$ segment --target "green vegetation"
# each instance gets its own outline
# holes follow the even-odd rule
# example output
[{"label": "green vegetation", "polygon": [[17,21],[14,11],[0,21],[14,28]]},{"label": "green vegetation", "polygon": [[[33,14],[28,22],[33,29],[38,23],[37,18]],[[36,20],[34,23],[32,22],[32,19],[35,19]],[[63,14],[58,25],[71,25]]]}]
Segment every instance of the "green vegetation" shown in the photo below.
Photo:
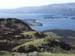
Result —
[{"label": "green vegetation", "polygon": [[[36,38],[35,33],[38,33],[36,32],[32,32],[32,34],[31,32],[27,32],[27,33],[25,32],[21,34],[27,35],[25,34],[29,35],[28,34],[30,35],[34,37],[30,38],[33,40],[26,42],[25,42],[22,44],[18,45],[13,48],[12,47],[12,51],[14,51],[19,52],[17,51],[22,52],[31,52],[35,51],[40,52],[46,52],[44,51],[48,52],[52,52],[55,53],[53,52],[58,53],[60,52],[61,54],[61,52],[66,53],[68,51],[65,51],[71,49],[71,47],[67,44],[66,44],[62,41],[58,40],[60,39],[54,38],[53,38],[55,35],[50,36],[52,35],[47,35],[48,34],[46,33],[47,34],[43,33],[44,34],[46,35],[46,36],[43,38],[39,37],[41,38]],[[38,32],[40,34],[42,33],[40,33]],[[31,33],[31,34],[29,34],[30,33]],[[26,40],[27,40],[27,39],[26,38]],[[63,47],[64,47],[64,48],[63,49]],[[22,50],[21,51],[21,49],[22,49]]]},{"label": "green vegetation", "polygon": [[61,54],[57,53],[53,53],[55,54],[49,53],[42,53],[44,54],[40,54],[40,56],[75,56],[75,54],[63,54],[59,53]]},{"label": "green vegetation", "polygon": [[16,50],[21,47],[25,46],[34,45],[36,47],[42,45],[40,44],[45,44],[44,40],[46,39],[35,39],[37,40],[30,41],[21,45],[18,46],[12,49],[12,51]]},{"label": "green vegetation", "polygon": [[[35,53],[37,54],[33,53],[31,53],[27,54],[30,56],[36,56],[34,55],[39,56],[75,56],[75,54],[63,54],[59,53],[61,54],[57,53]],[[0,55],[1,56],[27,56],[27,55],[26,53],[8,53]]]},{"label": "green vegetation", "polygon": [[[27,55],[27,53],[32,53],[33,55],[35,51],[36,52],[40,55],[38,56],[48,56],[57,55],[55,56],[59,55],[57,56],[62,55],[60,56],[64,55],[64,56],[68,54],[66,53],[75,53],[75,51],[72,51],[72,49],[73,47],[61,40],[63,37],[62,35],[59,35],[54,32],[38,32],[34,30],[31,29],[28,25],[21,21],[16,19],[9,19],[11,18],[4,20],[5,19],[1,19],[0,22],[1,22],[0,25],[0,51],[2,51],[11,52],[10,54],[8,53],[2,53],[4,54],[0,53],[0,56],[13,56],[11,55],[15,56],[14,55],[12,52],[18,52],[14,54],[17,56],[20,56],[18,55],[15,54],[25,53],[24,54],[23,56]],[[67,36],[71,39],[72,38],[73,40],[73,35],[71,38],[71,36]],[[65,53],[63,54],[59,54],[60,53]],[[54,53],[58,53],[58,54],[54,54]],[[70,34],[69,32],[68,34]],[[23,55],[19,55],[21,56]],[[65,34],[64,35],[65,37]]]},{"label": "green vegetation", "polygon": [[53,32],[45,32],[43,33],[53,38],[60,38],[62,37]]}]

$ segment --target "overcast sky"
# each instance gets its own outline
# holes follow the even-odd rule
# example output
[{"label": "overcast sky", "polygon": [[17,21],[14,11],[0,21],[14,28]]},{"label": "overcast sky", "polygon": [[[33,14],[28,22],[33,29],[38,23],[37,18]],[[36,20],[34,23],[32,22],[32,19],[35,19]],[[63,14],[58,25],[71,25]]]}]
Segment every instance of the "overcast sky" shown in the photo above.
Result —
[{"label": "overcast sky", "polygon": [[49,4],[62,3],[68,3],[75,2],[75,0],[0,0],[0,9],[9,9],[22,7],[27,6],[40,6]]}]

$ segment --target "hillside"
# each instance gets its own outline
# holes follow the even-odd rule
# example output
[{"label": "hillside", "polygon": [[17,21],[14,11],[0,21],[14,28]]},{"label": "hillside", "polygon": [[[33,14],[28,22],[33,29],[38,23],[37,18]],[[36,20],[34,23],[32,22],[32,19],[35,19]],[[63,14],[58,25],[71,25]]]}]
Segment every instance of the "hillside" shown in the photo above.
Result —
[{"label": "hillside", "polygon": [[[68,44],[62,41],[57,38],[55,37],[57,36],[55,36],[51,34],[52,35],[42,32],[38,32],[34,30],[31,29],[27,24],[22,22],[21,20],[14,18],[6,18],[8,19],[1,18],[0,21],[0,51],[5,51],[16,52],[20,52],[27,53],[36,51],[39,52],[50,52],[54,53],[59,52],[62,50],[62,53],[65,52],[71,51],[72,48],[73,47]],[[57,50],[59,51],[56,51]]]},{"label": "hillside", "polygon": [[52,30],[47,30],[43,32],[47,33],[48,33],[48,34],[53,36],[54,37],[55,35],[56,38],[60,38],[60,40],[64,41],[66,43],[72,45],[70,46],[75,46],[75,31],[71,30],[65,30],[56,29]]}]

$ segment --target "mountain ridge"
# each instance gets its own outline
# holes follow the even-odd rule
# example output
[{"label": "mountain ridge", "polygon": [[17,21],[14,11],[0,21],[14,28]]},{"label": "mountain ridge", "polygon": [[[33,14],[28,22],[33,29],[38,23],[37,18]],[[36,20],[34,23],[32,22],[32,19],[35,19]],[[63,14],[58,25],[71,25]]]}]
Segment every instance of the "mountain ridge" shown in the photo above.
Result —
[{"label": "mountain ridge", "polygon": [[18,13],[22,14],[26,14],[29,13],[27,14],[31,13],[29,14],[36,13],[46,14],[50,14],[57,15],[55,14],[59,15],[62,14],[60,15],[65,15],[70,16],[75,15],[74,11],[75,13],[75,3],[64,3],[62,4],[55,4],[42,6],[32,7],[24,7],[15,9],[1,10],[0,11],[0,12],[5,13],[14,13],[18,14]]}]

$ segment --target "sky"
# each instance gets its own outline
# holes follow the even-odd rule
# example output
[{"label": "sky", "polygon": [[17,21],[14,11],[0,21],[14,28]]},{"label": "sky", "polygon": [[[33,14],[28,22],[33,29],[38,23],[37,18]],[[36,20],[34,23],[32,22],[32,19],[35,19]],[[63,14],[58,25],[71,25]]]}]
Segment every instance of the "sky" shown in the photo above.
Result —
[{"label": "sky", "polygon": [[25,7],[30,6],[28,7],[33,6],[41,6],[45,5],[52,4],[65,3],[70,3],[75,2],[75,0],[0,0],[0,9],[10,9],[14,8]]}]

